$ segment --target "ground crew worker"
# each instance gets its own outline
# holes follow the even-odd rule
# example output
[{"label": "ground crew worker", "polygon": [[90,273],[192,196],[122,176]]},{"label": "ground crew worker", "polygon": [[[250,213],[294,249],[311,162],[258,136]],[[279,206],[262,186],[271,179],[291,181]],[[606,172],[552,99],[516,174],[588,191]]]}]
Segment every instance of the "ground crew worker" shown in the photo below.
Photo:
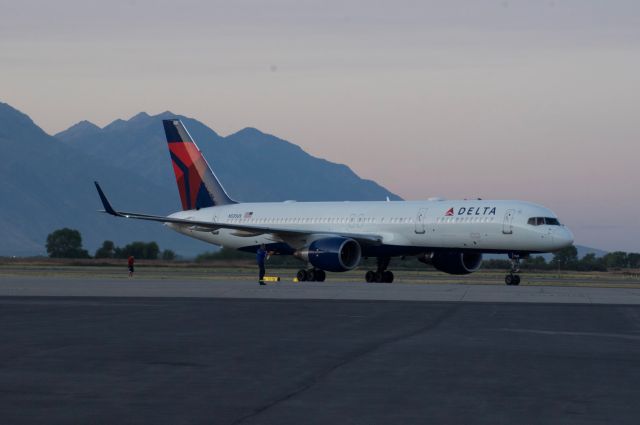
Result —
[{"label": "ground crew worker", "polygon": [[128,259],[128,264],[129,276],[130,278],[133,276],[134,270],[134,264],[135,260],[133,256],[129,256]]},{"label": "ground crew worker", "polygon": [[264,281],[265,269],[265,260],[267,256],[266,245],[262,243],[257,251],[256,256],[257,263],[259,268],[259,285],[266,285]]}]

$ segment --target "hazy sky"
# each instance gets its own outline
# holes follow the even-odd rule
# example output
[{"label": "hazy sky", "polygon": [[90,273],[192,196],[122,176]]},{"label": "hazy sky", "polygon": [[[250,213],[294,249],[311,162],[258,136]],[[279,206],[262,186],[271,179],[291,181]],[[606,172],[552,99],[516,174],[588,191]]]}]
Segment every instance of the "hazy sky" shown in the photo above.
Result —
[{"label": "hazy sky", "polygon": [[197,118],[225,136],[249,125],[292,141],[314,155],[350,165],[362,177],[373,179],[407,199],[422,199],[430,196],[528,199],[550,207],[575,231],[577,243],[603,248],[640,251],[640,168],[640,1],[454,1],[210,1],[30,1],[0,0],[0,99],[30,115],[44,129],[53,134],[85,118],[101,126],[144,110],[152,114],[167,110]]}]

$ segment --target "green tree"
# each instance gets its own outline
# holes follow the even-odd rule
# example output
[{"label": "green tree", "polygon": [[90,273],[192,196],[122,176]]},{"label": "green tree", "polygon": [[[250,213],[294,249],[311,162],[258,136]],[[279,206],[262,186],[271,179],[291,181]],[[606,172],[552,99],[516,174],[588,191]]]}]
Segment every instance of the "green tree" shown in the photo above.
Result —
[{"label": "green tree", "polygon": [[255,258],[255,254],[241,251],[224,247],[216,252],[206,252],[201,254],[196,257],[196,262],[205,262],[219,260],[246,260]]},{"label": "green tree", "polygon": [[51,258],[89,258],[88,252],[82,248],[82,238],[80,232],[74,229],[65,228],[61,229],[58,229],[47,236],[46,248],[48,253]]},{"label": "green tree", "polygon": [[576,266],[578,261],[578,257],[577,250],[575,246],[572,245],[562,249],[555,252],[553,258],[550,263],[554,268],[563,269],[571,269]]},{"label": "green tree", "polygon": [[151,242],[147,243],[139,241],[136,241],[129,244],[124,247],[115,249],[115,257],[120,258],[128,258],[129,256],[133,256],[139,259],[157,259],[159,254],[159,245],[155,242]]},{"label": "green tree", "polygon": [[142,258],[151,259],[157,259],[159,255],[160,251],[158,244],[155,242],[150,242],[146,244],[144,251],[144,257]]},{"label": "green tree", "polygon": [[162,253],[162,259],[166,261],[171,261],[175,260],[176,256],[175,252],[169,249],[165,249]]},{"label": "green tree", "polygon": [[640,268],[640,253],[628,253],[627,257],[628,263],[628,267],[633,268]]},{"label": "green tree", "polygon": [[[509,269],[511,265],[510,261],[509,260],[501,259],[486,259],[488,260],[483,260],[482,265],[483,269]],[[375,263],[373,263],[372,267],[375,267]]]},{"label": "green tree", "polygon": [[606,266],[602,258],[597,258],[594,253],[589,253],[584,256],[577,264],[577,269],[583,271],[606,271]]},{"label": "green tree", "polygon": [[530,269],[539,270],[543,270],[548,268],[548,264],[543,256],[533,256],[529,258],[523,263],[523,268]]},{"label": "green tree", "polygon": [[197,255],[197,256],[195,260],[197,263],[207,262],[212,261],[216,259],[216,254],[218,253],[208,251]]},{"label": "green tree", "polygon": [[624,268],[628,267],[628,260],[627,253],[622,251],[616,251],[606,254],[604,257],[605,264],[607,268]]},{"label": "green tree", "polygon": [[105,240],[102,245],[102,247],[96,250],[95,254],[95,258],[113,258],[115,253],[115,247],[114,242],[109,240]]}]

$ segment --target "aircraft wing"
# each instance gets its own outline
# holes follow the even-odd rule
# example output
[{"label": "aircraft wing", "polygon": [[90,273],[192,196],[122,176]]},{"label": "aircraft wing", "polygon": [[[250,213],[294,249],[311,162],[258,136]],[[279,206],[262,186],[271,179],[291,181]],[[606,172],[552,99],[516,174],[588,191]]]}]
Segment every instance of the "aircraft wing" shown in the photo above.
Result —
[{"label": "aircraft wing", "polygon": [[359,233],[339,232],[334,233],[323,230],[310,230],[281,228],[269,226],[264,226],[240,224],[217,223],[144,214],[131,212],[117,211],[113,208],[98,183],[94,182],[104,208],[103,212],[118,217],[137,219],[165,223],[170,223],[184,226],[196,231],[208,232],[223,229],[230,229],[248,233],[246,236],[264,234],[275,234],[284,237],[290,236],[320,234],[325,234],[335,236],[341,236],[356,240],[360,243],[368,245],[377,245],[381,244],[383,239],[381,235]]}]

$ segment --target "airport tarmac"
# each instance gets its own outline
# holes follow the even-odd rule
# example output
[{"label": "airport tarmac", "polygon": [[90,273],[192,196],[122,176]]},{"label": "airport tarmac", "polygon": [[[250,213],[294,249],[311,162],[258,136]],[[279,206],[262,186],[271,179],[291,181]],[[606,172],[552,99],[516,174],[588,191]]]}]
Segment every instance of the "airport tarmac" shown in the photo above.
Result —
[{"label": "airport tarmac", "polygon": [[262,287],[253,281],[241,280],[205,280],[101,278],[97,279],[83,278],[16,276],[4,276],[0,281],[0,296],[93,296],[122,297],[169,297],[291,299],[367,300],[420,301],[495,302],[612,304],[640,304],[640,288],[564,286],[507,286],[503,284],[484,285],[439,283],[427,284],[344,282],[311,282],[295,283],[282,281]]},{"label": "airport tarmac", "polygon": [[3,424],[69,423],[238,424],[441,424],[602,424],[636,424],[640,415],[640,310],[635,290],[622,288],[550,288],[493,286],[326,283],[280,283],[261,288],[254,282],[50,279],[29,277],[0,280],[0,410]]}]

